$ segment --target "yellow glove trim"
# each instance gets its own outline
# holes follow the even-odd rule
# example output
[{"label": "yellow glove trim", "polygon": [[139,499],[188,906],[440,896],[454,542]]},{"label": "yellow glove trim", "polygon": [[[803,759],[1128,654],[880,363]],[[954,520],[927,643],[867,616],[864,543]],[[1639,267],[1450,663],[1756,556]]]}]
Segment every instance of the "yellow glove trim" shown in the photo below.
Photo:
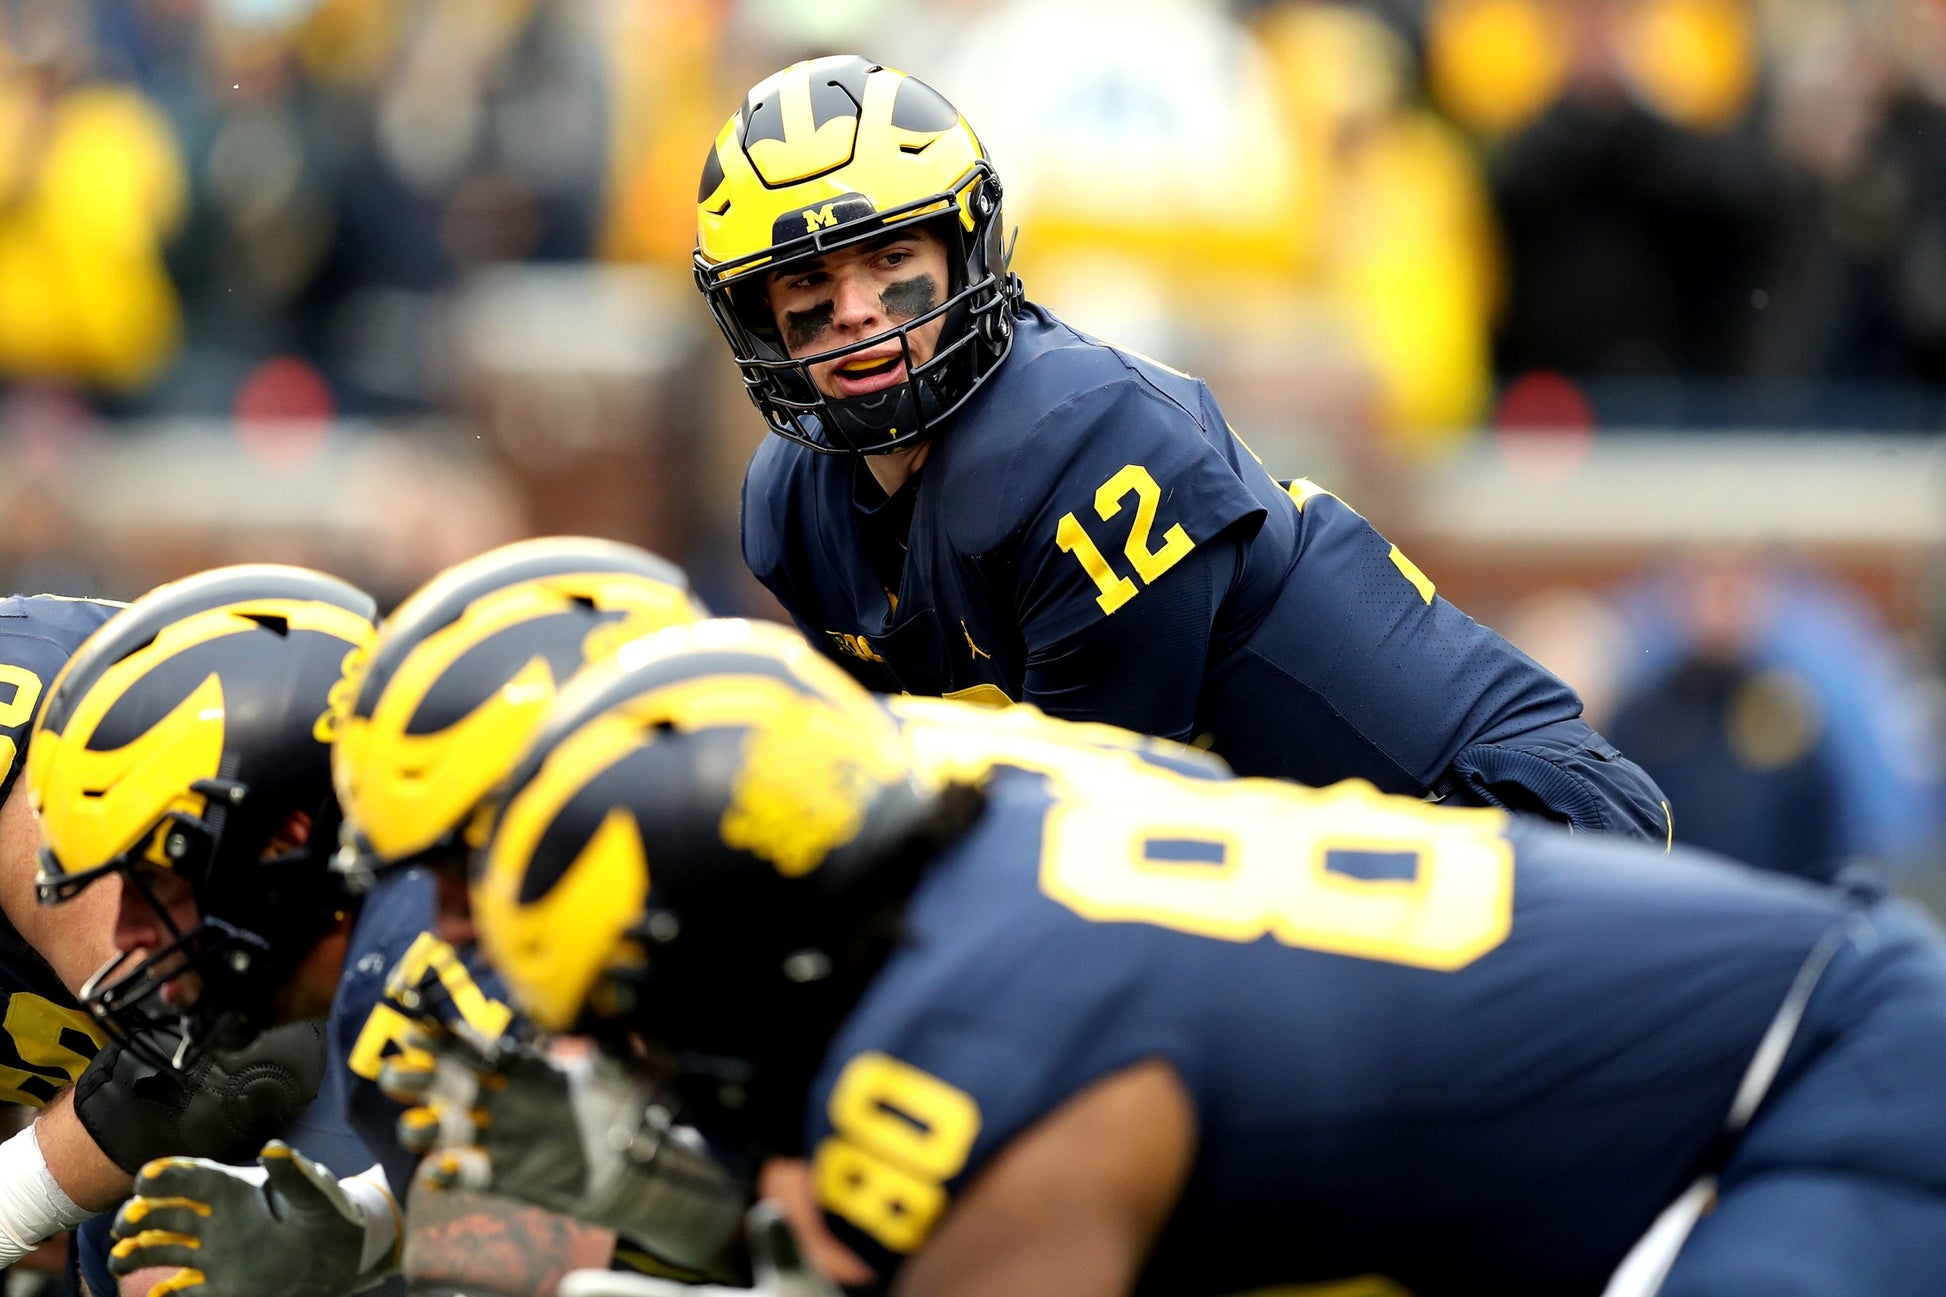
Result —
[{"label": "yellow glove trim", "polygon": [[130,1200],[121,1213],[130,1224],[137,1223],[153,1212],[169,1208],[182,1208],[206,1218],[212,1214],[211,1204],[181,1196],[156,1196],[138,1195]]},{"label": "yellow glove trim", "polygon": [[200,1249],[200,1240],[192,1236],[166,1230],[145,1230],[119,1240],[111,1250],[111,1255],[117,1258],[126,1258],[132,1253],[143,1248],[166,1246],[180,1246],[192,1249]]},{"label": "yellow glove trim", "polygon": [[172,1294],[202,1286],[206,1281],[206,1274],[198,1269],[185,1267],[177,1270],[175,1274],[157,1284],[150,1289],[149,1297],[168,1297]]}]

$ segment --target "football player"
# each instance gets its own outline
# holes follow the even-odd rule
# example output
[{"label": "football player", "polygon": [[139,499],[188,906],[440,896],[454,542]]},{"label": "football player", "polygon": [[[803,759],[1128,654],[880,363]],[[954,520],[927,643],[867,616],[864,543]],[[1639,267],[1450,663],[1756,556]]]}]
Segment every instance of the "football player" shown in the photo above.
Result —
[{"label": "football player", "polygon": [[[52,684],[33,730],[25,778],[41,831],[39,894],[44,905],[74,904],[104,883],[120,890],[112,937],[118,955],[92,977],[84,997],[93,1013],[126,1043],[135,1094],[217,1050],[259,1038],[272,1023],[293,1023],[322,1057],[321,1031],[334,983],[304,977],[305,966],[343,948],[349,897],[327,864],[339,821],[328,770],[332,693],[375,635],[373,600],[342,581],[306,569],[261,565],[218,569],[152,590],[87,641]],[[265,1145],[260,1173],[211,1205],[256,1223],[258,1283],[241,1286],[179,1241],[169,1217],[132,1198],[116,1218],[115,1268],[127,1271],[131,1259],[190,1267],[172,1282],[207,1297],[267,1291],[262,1276],[285,1254],[267,1246],[280,1218],[317,1218],[333,1227],[340,1245],[276,1272],[276,1291],[325,1297],[386,1274],[396,1257],[400,1235],[395,1200],[369,1155],[339,1118],[334,1072],[326,1071],[319,1097],[284,1134],[290,1142]],[[97,1295],[116,1291],[104,1258],[82,1255],[83,1277]],[[279,1101],[290,1082],[273,1069],[251,1069]],[[151,1043],[167,1029],[172,1053]]]},{"label": "football player", "polygon": [[[580,1124],[623,1132],[609,1142],[658,1150],[665,1165],[606,1177],[613,1186],[599,1202],[563,1202],[550,1183],[546,1162],[585,1139],[559,1136],[560,1117],[539,1130],[535,1118],[569,1109],[555,1072],[517,1054],[485,1059],[429,1042],[456,1083],[436,1094],[428,1072],[398,1088],[413,1092],[419,1106],[406,1115],[405,1126],[437,1135],[444,1151],[429,1163],[436,1180],[472,1179],[513,1196],[548,1204],[639,1237],[664,1239],[663,1255],[693,1255],[702,1239],[719,1244],[730,1237],[745,1200],[741,1185],[701,1164],[678,1165],[688,1146],[673,1119],[671,1095],[629,1083],[611,1064],[594,1063],[587,1088],[615,1115],[612,1121]],[[1220,760],[1205,752],[1103,725],[1050,721],[1031,706],[996,710],[943,700],[903,697],[887,700],[915,755],[940,780],[979,771],[1000,751],[1028,760],[1066,764],[1098,762],[1113,770],[1133,761],[1202,780],[1231,777]],[[831,676],[841,697],[860,697],[856,687],[793,632],[779,626],[731,621],[706,624],[698,633],[726,635],[738,645],[763,644],[793,660],[800,671]],[[775,1162],[763,1169],[765,1185],[783,1185],[803,1173],[798,1165]],[[606,665],[590,673],[588,688],[598,688],[615,668]],[[597,1141],[582,1159],[593,1168],[602,1160]],[[624,647],[615,660],[621,664],[634,650]],[[591,1105],[577,1096],[575,1101],[585,1113]],[[763,1265],[761,1252],[747,1260]]]},{"label": "football player", "polygon": [[[1190,779],[1140,763],[1066,762],[1022,749],[967,750],[951,778],[921,756],[892,712],[817,661],[705,622],[630,645],[616,670],[567,696],[503,790],[473,898],[482,942],[519,1004],[546,1028],[626,1028],[687,1097],[689,1114],[716,1138],[813,1164],[808,1183],[830,1231],[880,1281],[912,1295],[1218,1293],[1374,1275],[1419,1294],[1593,1294],[1673,1204],[1713,1201],[1666,1270],[1664,1297],[1775,1293],[1900,1297],[1936,1293],[1946,1208],[1946,940],[1907,904],[1768,875],[1713,858],[1582,835],[1495,810],[1434,808],[1351,782],[1316,791],[1280,781]],[[578,1294],[661,1292],[652,1280],[587,1276]]]},{"label": "football player", "polygon": [[700,182],[695,277],[772,432],[747,469],[742,526],[744,557],[808,637],[873,690],[1035,703],[1050,713],[1210,744],[1239,771],[1320,784],[1357,776],[1390,791],[1536,812],[1580,828],[1669,841],[1669,812],[1652,780],[1581,720],[1581,700],[1562,681],[1436,594],[1432,582],[1357,513],[1308,481],[1280,485],[1232,433],[1204,383],[1081,334],[1024,298],[1004,248],[1000,181],[967,120],[926,84],[853,55],[797,63],[757,84],[711,146]]},{"label": "football player", "polygon": [[[405,1043],[426,1026],[453,1032],[475,1049],[495,1050],[514,1025],[495,981],[474,960],[463,865],[476,806],[532,736],[561,682],[633,637],[702,615],[681,570],[652,554],[614,542],[570,537],[525,541],[489,552],[437,576],[386,619],[372,648],[349,659],[331,697],[331,770],[343,823],[335,876],[348,885],[355,914],[343,942],[307,958],[295,980],[332,1000],[329,1028],[334,1078],[342,1085],[346,1122],[378,1158],[391,1185],[406,1186],[419,1159],[396,1138],[401,1108],[379,1088],[388,1068],[409,1073],[421,1065]],[[241,1290],[265,1283],[262,1223],[251,1212],[220,1208],[201,1215],[171,1207],[172,1198],[220,1205],[239,1198],[239,1171],[182,1159],[145,1175],[123,1221],[167,1233],[124,1245],[116,1267],[180,1263],[191,1239],[200,1269]],[[415,1249],[415,1278],[461,1285],[491,1281],[512,1291],[541,1285],[565,1252],[585,1264],[613,1248],[607,1235],[494,1212],[493,1206],[449,1196],[431,1205],[443,1218]],[[518,1173],[531,1193],[553,1190],[570,1205],[586,1205],[590,1168],[555,1155]],[[341,1246],[342,1227],[326,1214],[286,1222],[276,1253],[311,1255]],[[503,1242],[513,1236],[531,1284],[504,1270],[507,1258],[476,1246],[488,1224]],[[574,1112],[563,1074],[548,1073],[558,1083],[543,1110],[572,1135]],[[272,941],[303,940],[303,933],[267,932]]]},{"label": "football player", "polygon": [[[401,1184],[435,1135],[416,1106],[398,1137],[403,1109],[393,1096],[432,1084],[431,1058],[407,1047],[437,1005],[472,1049],[492,1050],[517,1035],[496,978],[476,956],[466,895],[465,864],[480,802],[518,759],[563,683],[635,637],[706,615],[679,567],[635,547],[589,538],[546,538],[502,547],[448,570],[406,601],[383,625],[374,652],[344,692],[332,770],[347,821],[341,865],[368,881],[365,908],[353,935],[331,1028],[336,1052],[352,1073],[350,1120]],[[562,1146],[521,1167],[502,1163],[500,1178],[537,1205],[605,1224],[596,1193],[628,1180],[619,1151],[597,1146],[580,1160],[559,1155],[576,1147],[576,1108],[605,1098],[591,1077],[534,1062],[551,1089],[532,1115],[557,1121]],[[733,1213],[712,1242],[650,1234],[623,1244],[624,1261],[690,1273],[708,1270],[736,1225]]]},{"label": "football player", "polygon": [[[35,596],[0,599],[0,1002],[0,1100],[43,1110],[30,1127],[0,1146],[0,1266],[10,1265],[40,1241],[125,1197],[141,1164],[165,1153],[198,1153],[221,1157],[249,1154],[297,1114],[316,1089],[322,1062],[320,1043],[308,1032],[257,1043],[241,1057],[212,1051],[187,1068],[162,1071],[144,1062],[144,1055],[174,1050],[174,1039],[116,1039],[103,1049],[105,1034],[79,1000],[95,970],[114,957],[113,932],[119,900],[115,887],[102,887],[62,912],[37,906],[34,885],[39,839],[23,770],[27,762],[33,723],[62,668],[84,640],[125,606],[111,601]],[[253,1069],[274,1071],[289,1083],[271,1088],[250,1082]],[[106,1250],[106,1220],[86,1230],[94,1254]]]}]

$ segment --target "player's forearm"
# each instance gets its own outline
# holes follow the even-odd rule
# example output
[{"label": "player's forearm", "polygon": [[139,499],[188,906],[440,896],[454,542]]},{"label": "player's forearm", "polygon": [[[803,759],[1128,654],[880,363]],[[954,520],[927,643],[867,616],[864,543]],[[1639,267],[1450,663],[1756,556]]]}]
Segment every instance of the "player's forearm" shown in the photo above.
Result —
[{"label": "player's forearm", "polygon": [[65,1090],[38,1120],[0,1145],[0,1267],[12,1264],[44,1240],[75,1225],[127,1193],[132,1181],[98,1150],[76,1118]]},{"label": "player's forearm", "polygon": [[415,1188],[410,1207],[403,1268],[409,1292],[452,1293],[553,1294],[562,1276],[571,1270],[606,1265],[614,1249],[614,1233],[542,1209],[463,1190],[429,1191]]},{"label": "player's forearm", "polygon": [[60,1092],[33,1124],[48,1170],[64,1193],[80,1207],[91,1213],[114,1205],[129,1194],[134,1180],[98,1148],[72,1107],[72,1088]]}]

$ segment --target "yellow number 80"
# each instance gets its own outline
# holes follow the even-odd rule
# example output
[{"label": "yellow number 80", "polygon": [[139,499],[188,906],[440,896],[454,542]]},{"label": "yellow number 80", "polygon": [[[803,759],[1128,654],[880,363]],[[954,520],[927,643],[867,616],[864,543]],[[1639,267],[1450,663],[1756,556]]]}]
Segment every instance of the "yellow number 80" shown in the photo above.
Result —
[{"label": "yellow number 80", "polygon": [[850,1059],[837,1080],[827,1108],[835,1133],[821,1142],[813,1158],[818,1201],[896,1252],[910,1252],[922,1243],[948,1202],[944,1185],[963,1168],[980,1130],[981,1118],[976,1102],[961,1090],[893,1056],[870,1051]]}]

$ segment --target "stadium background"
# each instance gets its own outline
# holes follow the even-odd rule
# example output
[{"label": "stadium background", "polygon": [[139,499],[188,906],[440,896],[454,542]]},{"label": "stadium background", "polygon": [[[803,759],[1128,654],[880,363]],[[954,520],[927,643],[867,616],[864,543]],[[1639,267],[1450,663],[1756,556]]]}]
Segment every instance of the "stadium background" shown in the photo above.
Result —
[{"label": "stadium background", "polygon": [[718,612],[776,613],[736,554],[740,469],[763,431],[689,278],[694,186],[705,147],[748,85],[791,59],[853,49],[923,77],[963,108],[1000,168],[1028,292],[1086,329],[1208,378],[1240,435],[1281,475],[1311,477],[1361,508],[1455,600],[1579,686],[1594,718],[1672,792],[1678,833],[1794,867],[1872,858],[1930,900],[1946,896],[1940,688],[1946,600],[1946,7],[1934,0],[1396,0],[1367,4],[1186,0],[0,0],[0,588],[125,597],[205,565],[255,559],[311,563],[365,584],[389,604],[443,565],[518,535],[577,531],[637,541],[684,563]]}]

